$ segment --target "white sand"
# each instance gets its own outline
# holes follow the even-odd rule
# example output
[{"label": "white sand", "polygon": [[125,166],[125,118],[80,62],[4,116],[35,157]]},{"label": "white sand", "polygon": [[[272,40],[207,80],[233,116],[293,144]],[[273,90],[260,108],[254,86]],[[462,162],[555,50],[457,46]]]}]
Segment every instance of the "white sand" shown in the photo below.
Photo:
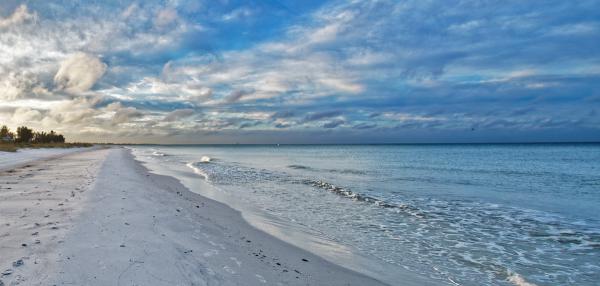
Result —
[{"label": "white sand", "polygon": [[[52,149],[41,152],[24,152],[14,157],[20,159],[19,164],[29,162],[26,166],[0,173],[0,280],[7,285],[30,285],[30,279],[35,276],[38,281],[43,281],[55,272],[59,258],[56,249],[63,241],[66,234],[73,229],[76,218],[83,208],[85,199],[108,150],[80,153],[55,159],[32,162],[36,157],[46,159],[60,154],[61,149]],[[62,150],[63,154],[76,152],[70,149]],[[3,166],[9,165],[5,161]]]},{"label": "white sand", "polygon": [[377,281],[333,264],[307,252],[276,239],[248,225],[237,212],[226,206],[188,191],[176,179],[151,174],[135,160],[126,149],[116,148],[74,154],[51,160],[39,161],[13,171],[0,173],[0,271],[9,275],[0,275],[0,280],[7,285],[299,285],[383,285]]},{"label": "white sand", "polygon": [[17,167],[38,160],[55,158],[63,155],[83,151],[91,148],[46,148],[42,149],[20,149],[15,152],[0,152],[0,170],[5,170]]}]

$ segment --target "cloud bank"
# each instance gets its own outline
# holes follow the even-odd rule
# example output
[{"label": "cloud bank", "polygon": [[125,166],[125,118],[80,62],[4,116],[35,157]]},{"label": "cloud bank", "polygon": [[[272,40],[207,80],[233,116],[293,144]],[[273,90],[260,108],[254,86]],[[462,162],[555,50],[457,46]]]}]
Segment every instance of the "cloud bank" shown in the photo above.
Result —
[{"label": "cloud bank", "polygon": [[289,1],[250,3],[230,1],[139,1],[134,3],[69,1],[38,1],[15,5],[12,1],[0,4],[0,121],[14,127],[22,124],[61,131],[75,140],[178,143],[381,142],[555,141],[600,140],[600,47],[597,43],[600,30],[600,4],[592,0],[569,2],[554,0],[541,3],[511,0],[500,2],[462,1]]}]

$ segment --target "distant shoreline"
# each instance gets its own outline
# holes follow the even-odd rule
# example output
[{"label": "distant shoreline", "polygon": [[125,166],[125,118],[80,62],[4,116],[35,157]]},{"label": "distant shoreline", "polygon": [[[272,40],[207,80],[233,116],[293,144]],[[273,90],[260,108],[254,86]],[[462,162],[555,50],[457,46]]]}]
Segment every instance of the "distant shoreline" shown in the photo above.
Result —
[{"label": "distant shoreline", "polygon": [[0,152],[4,151],[5,152],[15,152],[19,149],[23,149],[28,148],[33,149],[56,148],[72,148],[91,147],[95,144],[87,143],[16,143],[10,142],[12,143],[0,143]]},{"label": "distant shoreline", "polygon": [[181,144],[149,143],[91,143],[98,145],[111,145],[134,146],[172,146],[176,147],[197,146],[459,146],[482,145],[507,145],[511,146],[518,145],[593,145],[600,144],[600,141],[592,141],[588,142],[484,142],[462,143],[320,143],[316,144],[308,143],[307,144],[301,143],[256,143],[232,144],[228,143],[210,144],[201,143]]}]

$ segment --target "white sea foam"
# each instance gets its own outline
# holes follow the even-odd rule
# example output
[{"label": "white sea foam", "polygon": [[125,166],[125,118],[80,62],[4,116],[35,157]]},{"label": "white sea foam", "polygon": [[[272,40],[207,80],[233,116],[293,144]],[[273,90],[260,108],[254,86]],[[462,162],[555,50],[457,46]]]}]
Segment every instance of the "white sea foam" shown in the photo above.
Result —
[{"label": "white sea foam", "polygon": [[[145,154],[154,161],[169,164],[193,162],[187,165],[198,177],[223,192],[233,194],[238,204],[264,210],[266,214],[297,225],[306,226],[310,231],[343,243],[372,258],[379,269],[385,268],[379,262],[455,285],[476,281],[481,285],[537,285],[545,280],[531,273],[538,268],[558,283],[570,281],[578,285],[594,285],[588,277],[596,281],[600,246],[600,226],[596,218],[575,212],[552,197],[556,191],[567,197],[574,191],[572,198],[584,204],[586,198],[593,202],[598,198],[593,191],[594,174],[578,168],[582,175],[571,180],[569,174],[557,175],[554,169],[545,170],[545,165],[513,164],[508,155],[493,157],[504,164],[507,175],[498,175],[497,170],[480,160],[480,148],[456,147],[450,154],[447,148],[416,148],[420,157],[412,160],[404,147],[376,147],[358,146],[339,151],[330,147],[289,147],[278,152],[262,147],[228,148],[195,148],[165,149],[167,157],[151,156],[153,149]],[[531,158],[535,162],[548,159],[544,150],[501,147],[496,153],[508,152],[520,158]],[[459,162],[443,170],[434,169],[439,160],[448,156]],[[549,207],[527,202],[538,197],[548,199]],[[519,197],[503,191],[508,189],[518,191]],[[521,186],[523,181],[532,182],[527,188]],[[434,273],[430,269],[434,264],[440,270]],[[548,190],[549,181],[557,188]],[[511,168],[522,170],[516,176]]]},{"label": "white sea foam", "polygon": [[537,285],[526,281],[522,276],[518,274],[513,272],[509,272],[509,275],[507,279],[508,281],[517,286],[537,286]]},{"label": "white sea foam", "polygon": [[202,170],[196,167],[195,167],[193,163],[189,163],[185,165],[190,168],[194,171],[194,173],[199,175],[203,177],[204,179],[208,181],[209,180],[209,176]]}]

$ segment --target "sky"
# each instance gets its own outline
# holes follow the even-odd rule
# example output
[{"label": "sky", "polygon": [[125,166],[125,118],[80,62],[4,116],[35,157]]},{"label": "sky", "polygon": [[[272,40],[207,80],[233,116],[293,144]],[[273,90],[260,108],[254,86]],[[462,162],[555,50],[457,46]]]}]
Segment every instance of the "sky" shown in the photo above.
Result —
[{"label": "sky", "polygon": [[71,141],[134,143],[406,143],[600,141],[600,2],[596,0],[516,0],[494,1],[479,0],[335,1],[254,0],[72,1],[0,1],[0,124],[61,132]]}]

